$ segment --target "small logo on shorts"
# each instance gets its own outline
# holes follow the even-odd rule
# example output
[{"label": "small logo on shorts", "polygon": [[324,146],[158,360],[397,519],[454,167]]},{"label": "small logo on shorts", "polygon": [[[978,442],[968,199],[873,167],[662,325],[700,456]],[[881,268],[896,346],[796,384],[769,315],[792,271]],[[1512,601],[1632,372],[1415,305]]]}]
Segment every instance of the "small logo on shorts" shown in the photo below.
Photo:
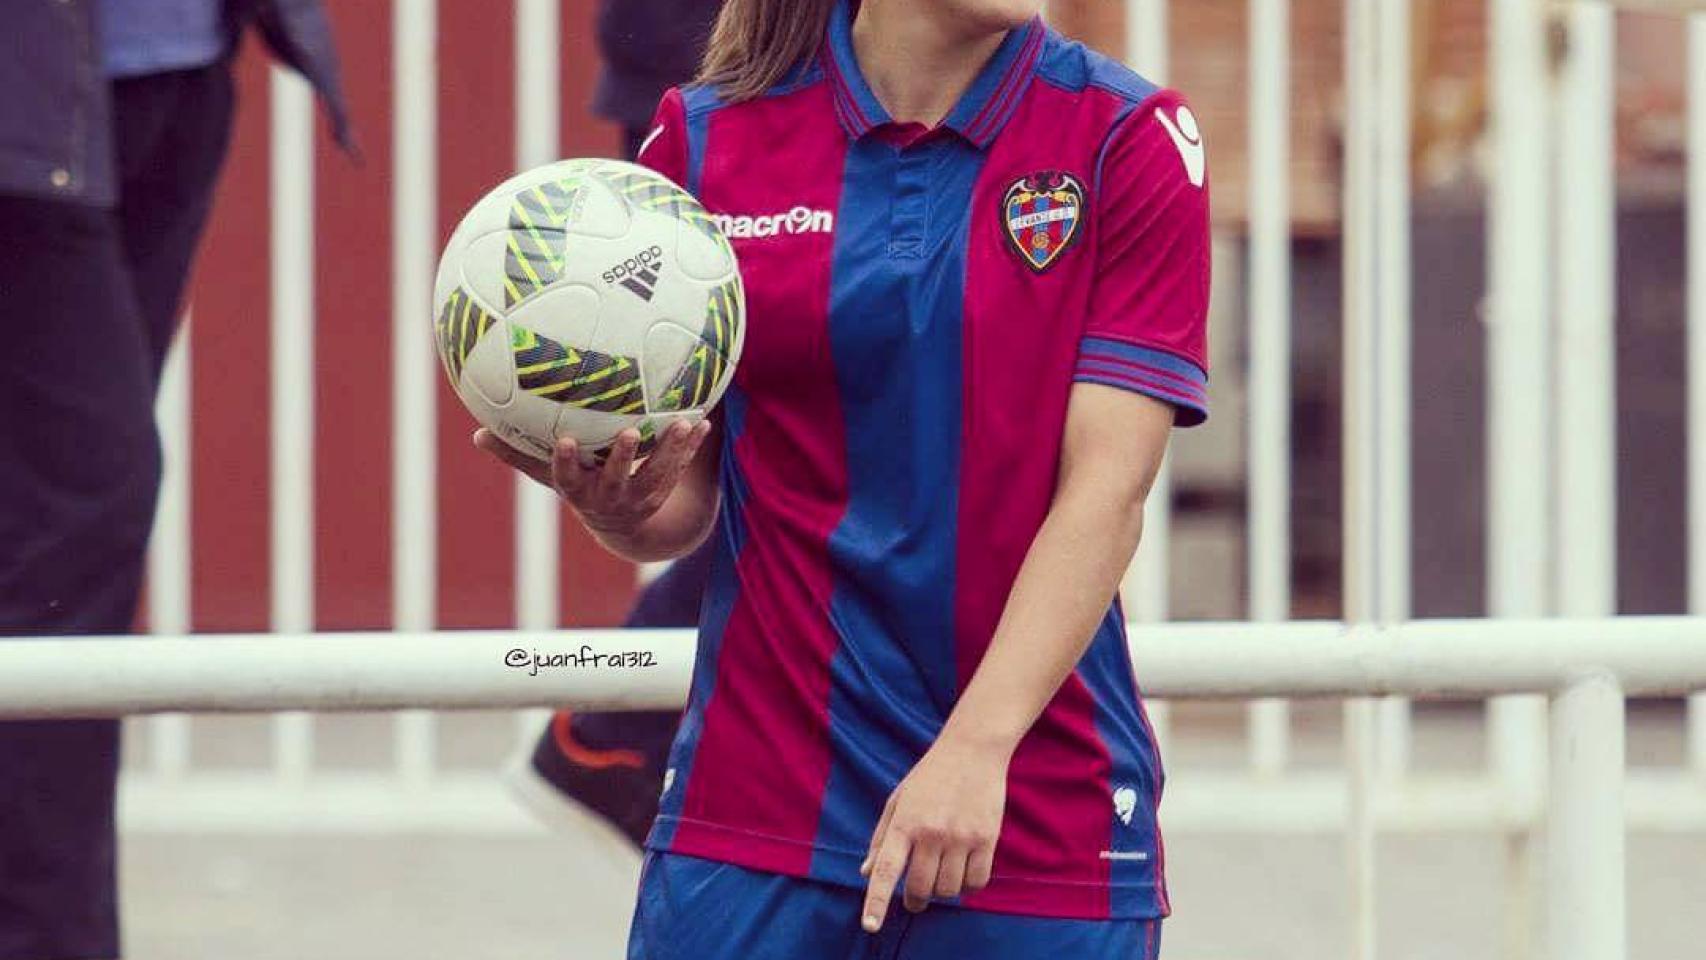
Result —
[{"label": "small logo on shorts", "polygon": [[1112,796],[1115,813],[1123,825],[1130,826],[1136,809],[1138,796],[1136,790],[1129,786],[1121,786],[1114,790]]}]

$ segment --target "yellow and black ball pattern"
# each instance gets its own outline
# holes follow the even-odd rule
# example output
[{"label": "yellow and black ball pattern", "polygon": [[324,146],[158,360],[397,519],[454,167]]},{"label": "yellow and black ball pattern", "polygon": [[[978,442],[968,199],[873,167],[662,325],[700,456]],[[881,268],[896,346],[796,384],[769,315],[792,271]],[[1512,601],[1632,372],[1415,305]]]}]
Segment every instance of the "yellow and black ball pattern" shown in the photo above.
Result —
[{"label": "yellow and black ball pattern", "polygon": [[518,385],[524,390],[537,396],[587,409],[620,414],[643,412],[645,403],[637,364],[632,358],[611,356],[588,350],[571,348],[534,332],[512,324],[512,342]]},{"label": "yellow and black ball pattern", "polygon": [[572,216],[581,187],[578,177],[539,184],[515,194],[510,209],[508,242],[505,257],[505,308],[512,307],[527,297],[546,288],[562,275],[566,257],[567,237],[565,226]]},{"label": "yellow and black ball pattern", "polygon": [[435,326],[440,348],[439,352],[450,380],[454,385],[458,380],[467,358],[482,335],[496,323],[496,318],[484,310],[465,289],[458,288],[451,293],[439,315]]}]

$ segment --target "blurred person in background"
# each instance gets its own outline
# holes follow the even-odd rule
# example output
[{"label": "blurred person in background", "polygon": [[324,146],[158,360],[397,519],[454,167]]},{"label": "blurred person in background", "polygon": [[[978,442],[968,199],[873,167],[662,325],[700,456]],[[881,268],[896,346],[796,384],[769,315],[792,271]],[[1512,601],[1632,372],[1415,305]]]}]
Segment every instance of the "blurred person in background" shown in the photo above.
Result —
[{"label": "blurred person in background", "polygon": [[[566,805],[574,823],[584,809],[618,829],[636,847],[642,845],[655,817],[670,746],[680,717],[677,711],[576,714],[564,709],[554,715],[526,761],[514,771],[512,782],[521,798],[553,822]],[[621,125],[625,158],[635,160],[652,132],[650,124],[664,91],[693,78],[723,0],[604,0],[599,13],[599,43],[604,62],[594,99],[595,112]],[[690,628],[696,626],[710,568],[709,544],[676,561],[645,588],[623,626],[635,628]]]},{"label": "blurred person in background", "polygon": [[602,0],[598,22],[599,49],[604,61],[592,106],[597,114],[621,125],[625,158],[636,158],[651,128],[650,123],[663,92],[694,77],[723,0]]},{"label": "blurred person in background", "polygon": [[[119,634],[132,629],[162,468],[152,405],[190,267],[228,147],[234,103],[231,62],[244,30],[256,26],[276,56],[308,77],[324,98],[341,143],[351,145],[330,31],[318,0],[8,0],[0,42],[0,296],[8,315],[0,374],[0,637]],[[120,726],[116,719],[0,722],[0,960],[89,960],[119,956],[114,807]]]}]

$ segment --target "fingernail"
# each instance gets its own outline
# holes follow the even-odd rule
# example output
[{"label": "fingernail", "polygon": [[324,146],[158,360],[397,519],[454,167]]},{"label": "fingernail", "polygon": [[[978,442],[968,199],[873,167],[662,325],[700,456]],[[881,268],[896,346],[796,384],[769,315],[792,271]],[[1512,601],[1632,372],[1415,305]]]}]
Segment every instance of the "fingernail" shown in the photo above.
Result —
[{"label": "fingernail", "polygon": [[871,933],[875,933],[879,931],[880,927],[880,922],[879,918],[872,914],[867,914],[863,919],[862,924],[864,931]]}]

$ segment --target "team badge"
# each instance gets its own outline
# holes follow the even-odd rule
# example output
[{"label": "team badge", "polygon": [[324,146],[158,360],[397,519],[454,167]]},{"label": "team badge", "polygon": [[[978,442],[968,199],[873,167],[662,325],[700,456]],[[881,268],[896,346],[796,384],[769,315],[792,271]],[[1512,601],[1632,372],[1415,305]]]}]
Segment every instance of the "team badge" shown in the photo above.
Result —
[{"label": "team badge", "polygon": [[1044,272],[1055,263],[1076,238],[1085,215],[1085,191],[1080,182],[1068,173],[1048,171],[1025,176],[1008,188],[1002,200],[1002,218],[1008,238],[1021,259],[1037,273]]}]

